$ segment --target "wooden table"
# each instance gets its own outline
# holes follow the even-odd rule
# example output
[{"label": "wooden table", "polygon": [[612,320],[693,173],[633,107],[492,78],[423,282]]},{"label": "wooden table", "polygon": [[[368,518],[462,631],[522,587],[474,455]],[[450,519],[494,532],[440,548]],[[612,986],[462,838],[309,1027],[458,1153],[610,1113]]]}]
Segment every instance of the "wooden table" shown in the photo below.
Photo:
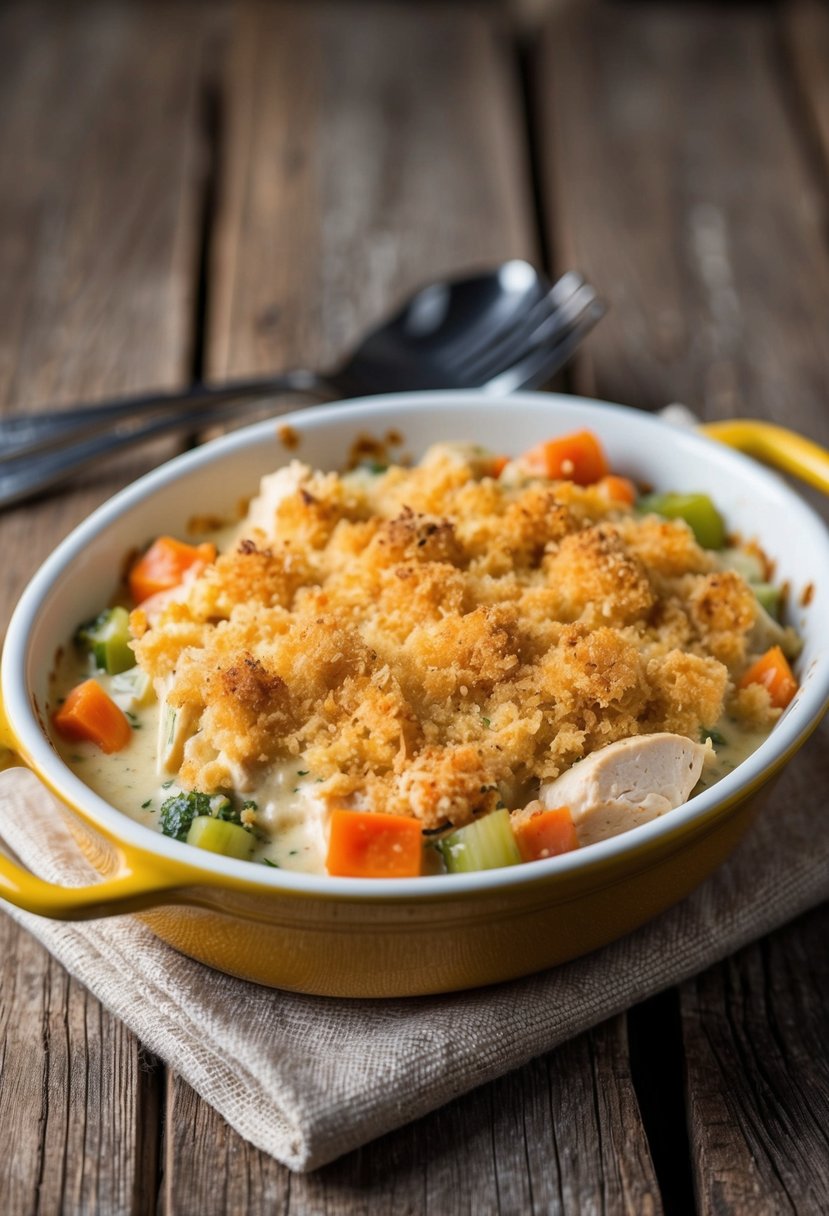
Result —
[{"label": "wooden table", "polygon": [[[278,3],[97,0],[71,5],[24,0],[0,15],[0,398],[10,410],[298,365],[324,365],[419,282],[521,255],[557,270],[580,267],[613,305],[566,379],[567,388],[652,409],[680,399],[710,419],[746,414],[783,420],[829,444],[829,13],[817,3],[713,7],[655,2],[560,4],[538,37],[522,46],[498,5],[454,3]],[[155,1060],[30,938],[1,917],[0,1210],[5,1213],[426,1212],[440,1213],[813,1213],[829,1211],[828,913],[809,915],[680,988],[662,994],[514,1073],[309,1177],[296,1177],[242,1141],[174,1073]],[[120,485],[177,450],[171,441],[101,467],[80,488],[0,518],[4,613],[55,542]],[[824,730],[802,762],[817,764],[829,741]]]}]

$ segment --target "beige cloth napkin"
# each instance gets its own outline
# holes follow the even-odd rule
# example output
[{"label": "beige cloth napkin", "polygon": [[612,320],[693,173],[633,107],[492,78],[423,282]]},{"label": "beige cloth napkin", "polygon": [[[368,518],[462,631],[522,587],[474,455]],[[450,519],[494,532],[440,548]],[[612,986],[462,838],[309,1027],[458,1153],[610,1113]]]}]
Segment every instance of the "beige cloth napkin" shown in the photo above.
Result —
[{"label": "beige cloth napkin", "polygon": [[[829,734],[825,729],[799,756],[732,860],[680,905],[622,941],[546,973],[493,988],[440,997],[355,1003],[272,991],[210,971],[160,943],[139,921],[126,917],[72,924],[53,922],[9,909],[104,1005],[122,1019],[149,1048],[167,1062],[244,1137],[294,1170],[310,1170],[521,1064],[647,996],[693,974],[829,896],[829,819],[824,802]],[[87,883],[94,876],[56,813],[51,796],[24,770],[0,773],[0,833],[22,862],[46,879],[70,885]]]}]

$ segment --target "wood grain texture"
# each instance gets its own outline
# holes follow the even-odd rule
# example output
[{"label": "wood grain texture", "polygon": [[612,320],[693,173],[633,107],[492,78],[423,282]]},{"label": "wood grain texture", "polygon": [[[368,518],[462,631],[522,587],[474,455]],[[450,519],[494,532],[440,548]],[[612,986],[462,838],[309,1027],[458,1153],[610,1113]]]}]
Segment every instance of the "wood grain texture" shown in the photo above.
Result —
[{"label": "wood grain texture", "polygon": [[293,1178],[289,1172],[268,1155],[257,1150],[230,1128],[220,1116],[171,1070],[168,1074],[164,1132],[163,1185],[161,1209],[165,1216],[208,1216],[213,1213],[244,1213],[287,1212]]},{"label": "wood grain texture", "polygon": [[[769,8],[589,3],[571,7],[548,24],[536,69],[549,234],[559,260],[582,268],[610,298],[613,308],[588,344],[574,379],[580,390],[651,408],[681,399],[706,416],[764,415],[828,440],[825,386],[829,368],[829,284],[826,235],[827,63],[829,32],[825,9],[803,2],[778,18]],[[827,1100],[824,973],[815,979],[813,953],[824,917],[783,931],[682,989],[681,1034],[687,1061],[686,1102],[698,1204],[704,1213],[825,1212],[825,1106]],[[826,777],[823,756],[813,750],[799,762],[798,780],[822,787]],[[817,1063],[810,1073],[805,1058],[813,1049]]]},{"label": "wood grain texture", "polygon": [[155,1126],[158,1117],[157,1076],[150,1061],[144,1059],[133,1036],[113,1018],[39,946],[4,917],[0,921],[0,946],[3,962],[0,1014],[0,1118],[4,1147],[0,1169],[0,1191],[4,1213],[146,1213],[154,1210],[157,1145]]},{"label": "wood grain texture", "polygon": [[480,1216],[484,1214],[588,1216],[601,1213],[649,1216],[662,1210],[630,1078],[623,1018],[617,1018],[553,1053],[307,1176],[294,1176],[247,1144],[179,1079],[172,1077],[168,1093],[164,1207],[167,1216],[202,1216],[210,1212],[281,1211],[288,1216],[359,1216],[364,1213],[395,1212],[415,1216]]},{"label": "wood grain texture", "polygon": [[738,1213],[747,1216],[809,1215],[829,1211],[829,1069],[826,1050],[829,1001],[829,908],[824,906],[682,987],[681,994],[688,1087],[688,1103],[699,1210],[704,1214]]},{"label": "wood grain texture", "polygon": [[560,260],[580,267],[610,299],[611,310],[589,341],[575,379],[579,389],[610,399],[654,409],[678,399],[706,417],[767,416],[807,431],[824,443],[829,440],[829,413],[825,410],[826,334],[829,327],[829,267],[823,219],[825,201],[803,148],[781,72],[779,32],[773,9],[764,5],[710,6],[588,1],[555,16],[546,29],[537,64],[548,224]]},{"label": "wood grain texture", "polygon": [[229,71],[210,313],[208,364],[213,376],[250,374],[295,364],[323,367],[337,359],[359,335],[423,281],[535,251],[515,68],[495,15],[478,6],[359,3],[253,3],[240,4]]},{"label": "wood grain texture", "polygon": [[[4,8],[0,20],[0,111],[5,116],[0,161],[0,400],[5,409],[24,410],[156,386],[172,387],[189,380],[197,231],[201,193],[200,114],[204,45],[212,32],[212,5],[147,6],[97,0],[82,6],[24,2]],[[179,450],[166,440],[84,474],[81,492],[2,516],[0,538],[11,559],[12,576],[3,582],[0,616],[4,621],[23,583],[59,539],[117,487]]]},{"label": "wood grain texture", "polygon": [[[120,2],[76,5],[27,3],[5,6],[0,16],[0,110],[4,119],[0,149],[0,403],[14,410],[187,380],[190,362],[194,244],[201,195],[198,106],[204,45],[212,19],[210,5],[142,6]],[[30,937],[3,917],[0,921],[2,1074],[0,1082],[0,1205],[4,1213],[150,1213],[155,1207],[158,1140],[158,1075],[146,1068],[138,1042],[60,969]],[[4,625],[22,586],[65,533],[122,483],[176,450],[163,442],[103,469],[76,491],[0,516],[0,546],[4,555],[0,616]]]},{"label": "wood grain texture", "polygon": [[824,220],[829,219],[829,67],[829,10],[818,0],[795,0],[781,8],[780,14],[783,49],[782,69],[792,89],[791,100],[806,156],[811,154],[816,176],[821,185],[824,198]]},{"label": "wood grain texture", "polygon": [[0,167],[4,187],[0,201],[0,263],[2,267],[3,313],[0,396],[12,409],[32,408],[36,402],[62,403],[85,395],[177,385],[189,370],[195,228],[194,189],[198,177],[200,37],[198,5],[160,6],[156,11],[132,4],[92,2],[80,9],[63,5],[23,4],[4,9],[2,39],[4,70],[0,83],[4,130]]}]

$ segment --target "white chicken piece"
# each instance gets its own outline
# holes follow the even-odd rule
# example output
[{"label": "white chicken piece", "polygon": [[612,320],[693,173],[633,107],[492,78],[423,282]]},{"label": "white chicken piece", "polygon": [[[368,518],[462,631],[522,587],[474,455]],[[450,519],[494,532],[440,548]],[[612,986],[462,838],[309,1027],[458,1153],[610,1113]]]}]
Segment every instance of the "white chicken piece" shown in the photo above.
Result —
[{"label": "white chicken piece", "polygon": [[710,747],[673,733],[657,733],[628,738],[606,746],[588,756],[555,780],[541,787],[538,798],[547,809],[569,806],[580,846],[614,836],[654,819],[684,803],[700,777]]},{"label": "white chicken piece", "polygon": [[293,459],[290,464],[261,479],[259,495],[251,502],[242,532],[247,535],[253,530],[259,530],[269,537],[273,534],[274,518],[281,503],[298,492],[302,485],[312,478],[312,470],[308,465]]}]

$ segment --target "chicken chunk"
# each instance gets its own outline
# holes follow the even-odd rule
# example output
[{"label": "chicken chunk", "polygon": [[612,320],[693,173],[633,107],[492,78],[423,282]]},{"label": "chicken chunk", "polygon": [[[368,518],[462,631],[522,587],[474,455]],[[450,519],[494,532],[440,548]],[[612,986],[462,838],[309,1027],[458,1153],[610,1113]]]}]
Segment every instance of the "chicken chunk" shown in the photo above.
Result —
[{"label": "chicken chunk", "polygon": [[623,739],[594,752],[551,783],[543,784],[538,797],[546,808],[569,806],[580,846],[608,838],[655,819],[685,802],[701,774],[708,748],[677,734],[658,733]]}]

